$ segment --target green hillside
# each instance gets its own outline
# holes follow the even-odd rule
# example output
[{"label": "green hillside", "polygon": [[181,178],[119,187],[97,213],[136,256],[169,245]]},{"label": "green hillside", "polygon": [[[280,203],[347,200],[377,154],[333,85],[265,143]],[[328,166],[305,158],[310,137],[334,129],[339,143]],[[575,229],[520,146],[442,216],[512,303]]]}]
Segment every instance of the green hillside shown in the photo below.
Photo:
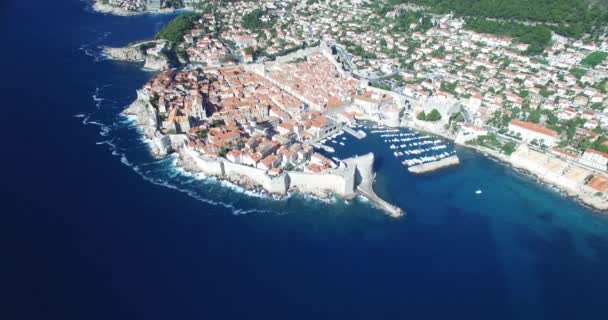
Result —
[{"label": "green hillside", "polygon": [[452,12],[457,15],[475,18],[493,18],[507,20],[516,20],[520,22],[538,22],[545,23],[554,31],[560,34],[573,37],[580,37],[585,33],[592,33],[599,26],[604,26],[608,24],[608,12],[604,7],[599,5],[604,1],[592,0],[388,0],[390,4],[411,3],[429,7],[432,12],[439,13],[447,13]]}]

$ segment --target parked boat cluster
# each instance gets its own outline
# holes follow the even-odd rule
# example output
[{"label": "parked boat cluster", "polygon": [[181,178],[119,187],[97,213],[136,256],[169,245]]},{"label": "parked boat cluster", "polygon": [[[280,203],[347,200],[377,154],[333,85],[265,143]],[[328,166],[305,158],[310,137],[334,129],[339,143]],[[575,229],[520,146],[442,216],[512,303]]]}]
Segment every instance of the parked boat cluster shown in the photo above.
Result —
[{"label": "parked boat cluster", "polygon": [[404,157],[402,164],[408,167],[441,160],[455,154],[455,150],[450,150],[450,147],[445,140],[439,139],[435,136],[420,133],[412,131],[403,132],[402,130],[394,129],[379,129],[377,130],[372,130],[371,133],[379,134],[383,140],[389,147],[393,151],[393,155],[398,158]]}]

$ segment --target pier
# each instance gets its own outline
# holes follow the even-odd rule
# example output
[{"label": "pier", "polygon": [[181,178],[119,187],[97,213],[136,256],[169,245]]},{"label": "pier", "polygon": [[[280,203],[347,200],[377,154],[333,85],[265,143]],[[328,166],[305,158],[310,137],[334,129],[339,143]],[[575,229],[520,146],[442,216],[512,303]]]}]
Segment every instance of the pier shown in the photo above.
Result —
[{"label": "pier", "polygon": [[402,209],[385,201],[376,194],[373,189],[373,184],[375,176],[373,169],[374,156],[373,153],[369,153],[369,154],[345,160],[349,166],[356,166],[355,189],[356,194],[360,195],[366,198],[376,206],[386,212],[389,216],[397,218],[402,216],[406,213]]},{"label": "pier", "polygon": [[402,209],[391,204],[387,202],[381,198],[372,190],[371,191],[364,187],[358,186],[356,192],[370,200],[373,204],[383,210],[389,215],[396,218],[400,217],[404,215],[404,213]]},{"label": "pier", "polygon": [[416,174],[420,174],[430,172],[454,165],[458,165],[460,162],[459,158],[455,155],[454,155],[439,160],[412,166],[408,168],[408,172],[409,171]]},{"label": "pier", "polygon": [[316,143],[311,145],[316,148],[321,149],[327,152],[334,153],[335,151],[335,149],[329,146],[327,146],[323,144],[319,143]]},{"label": "pier", "polygon": [[366,137],[366,136],[365,132],[360,131],[356,131],[349,127],[345,125],[342,128],[345,132],[350,134],[358,139],[362,139]]}]

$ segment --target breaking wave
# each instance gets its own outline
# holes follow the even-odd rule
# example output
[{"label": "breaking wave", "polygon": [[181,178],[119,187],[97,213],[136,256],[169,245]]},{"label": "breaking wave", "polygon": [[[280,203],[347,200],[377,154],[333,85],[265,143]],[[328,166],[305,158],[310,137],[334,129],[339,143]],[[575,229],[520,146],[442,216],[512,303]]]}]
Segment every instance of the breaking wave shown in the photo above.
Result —
[{"label": "breaking wave", "polygon": [[108,60],[108,57],[104,54],[103,50],[103,46],[101,46],[101,43],[108,38],[111,34],[111,32],[103,32],[98,34],[100,35],[92,41],[88,43],[82,45],[77,49],[85,55],[92,58],[94,62],[99,62],[103,60]]},{"label": "breaking wave", "polygon": [[[241,204],[246,198],[262,198],[268,201],[283,201],[288,197],[269,197],[267,193],[248,190],[227,181],[197,173],[190,173],[177,166],[177,156],[173,155],[160,159],[154,159],[150,153],[149,140],[141,134],[133,116],[123,116],[115,110],[118,105],[116,101],[105,97],[105,91],[110,85],[96,87],[91,97],[94,107],[94,111],[88,114],[80,113],[73,115],[74,118],[81,119],[81,123],[86,126],[96,126],[99,130],[99,135],[106,139],[95,142],[97,145],[106,147],[110,153],[120,159],[120,163],[130,168],[144,180],[150,183],[183,193],[196,200],[209,205],[221,207],[228,210],[234,215],[257,214],[287,214],[282,211],[249,207]],[[233,201],[214,199],[204,194],[221,194],[223,198],[232,198],[226,196],[227,191],[241,195]],[[218,187],[222,192],[217,192]]]}]

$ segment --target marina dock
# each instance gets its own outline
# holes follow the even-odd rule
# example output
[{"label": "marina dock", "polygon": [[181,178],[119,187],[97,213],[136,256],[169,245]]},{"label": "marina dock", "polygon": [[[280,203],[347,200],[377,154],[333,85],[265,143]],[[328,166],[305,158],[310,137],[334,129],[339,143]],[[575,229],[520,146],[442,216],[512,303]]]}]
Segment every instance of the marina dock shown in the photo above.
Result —
[{"label": "marina dock", "polygon": [[460,162],[459,158],[455,155],[454,155],[435,161],[420,164],[409,167],[408,170],[409,171],[416,174],[420,174],[430,172],[454,165],[458,165]]},{"label": "marina dock", "polygon": [[358,139],[362,139],[366,137],[366,136],[365,132],[361,131],[356,131],[346,125],[341,128],[345,131],[345,132],[350,134]]}]

